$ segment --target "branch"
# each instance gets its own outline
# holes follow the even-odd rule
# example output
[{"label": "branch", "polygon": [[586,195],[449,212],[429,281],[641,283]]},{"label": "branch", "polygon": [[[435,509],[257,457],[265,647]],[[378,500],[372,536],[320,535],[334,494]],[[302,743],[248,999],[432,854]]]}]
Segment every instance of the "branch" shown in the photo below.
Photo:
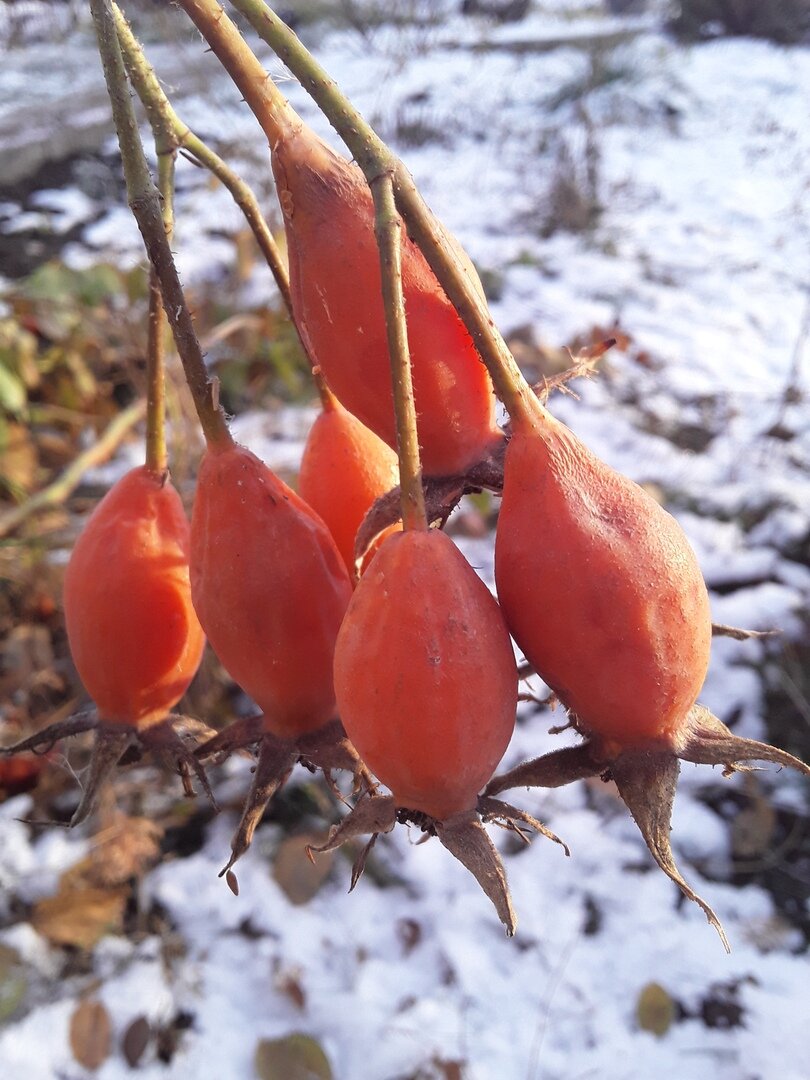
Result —
[{"label": "branch", "polygon": [[94,22],[123,163],[129,202],[145,244],[150,261],[159,280],[165,308],[205,437],[209,444],[230,445],[232,440],[208,375],[164,229],[158,194],[147,165],[129,92],[126,73],[116,31],[111,0],[89,0]]}]

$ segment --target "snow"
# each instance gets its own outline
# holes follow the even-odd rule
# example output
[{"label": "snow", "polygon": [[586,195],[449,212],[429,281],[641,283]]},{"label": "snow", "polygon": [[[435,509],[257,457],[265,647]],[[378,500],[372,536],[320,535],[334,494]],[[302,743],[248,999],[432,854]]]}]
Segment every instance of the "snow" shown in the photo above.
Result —
[{"label": "snow", "polygon": [[[810,535],[809,424],[799,409],[788,414],[797,436],[787,444],[769,438],[807,304],[810,51],[740,39],[679,48],[645,21],[596,18],[591,3],[560,0],[513,27],[452,18],[431,36],[377,31],[369,53],[347,34],[323,33],[317,51],[324,64],[386,136],[408,116],[450,132],[449,138],[400,149],[431,204],[483,268],[502,274],[504,288],[492,311],[504,331],[529,324],[544,342],[563,343],[595,321],[608,328],[615,317],[662,366],[651,371],[622,356],[609,356],[605,376],[553,401],[553,410],[614,466],[661,489],[693,543],[710,586],[714,620],[755,629],[780,628],[788,641],[806,627],[810,573],[790,555]],[[376,853],[404,884],[380,888],[367,878],[347,896],[348,867],[338,858],[327,885],[305,907],[290,905],[269,871],[281,830],[266,824],[239,867],[240,897],[234,898],[218,877],[236,821],[229,811],[214,821],[200,853],[159,866],[145,878],[144,900],[165,906],[186,949],[169,964],[152,936],[134,945],[108,938],[93,954],[100,996],[112,1015],[116,1042],[135,1015],[165,1023],[180,1008],[195,1018],[170,1065],[148,1056],[137,1072],[145,1080],[250,1077],[256,1040],[302,1030],[322,1042],[338,1080],[438,1076],[436,1061],[464,1061],[464,1080],[685,1077],[696,1080],[807,1080],[807,949],[762,887],[729,885],[729,825],[699,795],[710,784],[741,793],[741,778],[684,765],[673,821],[674,854],[689,882],[716,908],[733,946],[728,958],[702,915],[652,863],[637,830],[610,786],[597,781],[552,791],[515,792],[513,802],[538,815],[571,846],[572,857],[542,837],[518,852],[499,836],[520,925],[511,942],[465,871],[438,845],[402,828],[379,842]],[[609,33],[619,27],[639,34],[613,50],[608,62],[624,74],[584,92],[597,133],[604,212],[591,234],[539,236],[555,166],[554,131],[566,124],[580,152],[584,135],[571,102],[572,87],[587,88],[592,64],[575,42],[549,51],[474,51],[455,46],[484,37],[489,44]],[[0,806],[0,898],[10,889],[30,902],[55,890],[58,875],[86,852],[86,838],[56,830],[33,838],[25,825],[26,799]],[[184,278],[215,277],[234,255],[225,235],[241,224],[225,194],[181,161],[176,248]],[[38,1080],[76,1074],[67,1039],[73,987],[54,993],[0,1032],[3,1074]],[[764,738],[762,667],[777,645],[717,639],[702,700],[744,736]],[[266,183],[267,159],[253,120],[223,93],[180,97],[179,112],[205,135],[225,128],[254,183]],[[234,434],[278,469],[295,471],[313,411],[286,409],[237,417]],[[141,261],[138,233],[126,208],[115,208],[91,225],[67,252],[76,265],[110,253],[117,261]],[[548,736],[549,717],[523,705],[506,766],[567,743],[571,735]],[[640,991],[655,980],[687,1013],[660,1038],[639,1029],[635,1011]],[[64,231],[91,216],[79,195],[48,191],[28,211]],[[699,1005],[718,985],[735,984],[744,1019],[735,1029],[705,1027]],[[56,975],[58,953],[20,923],[0,933],[44,978]],[[665,435],[677,423],[707,421],[715,438],[700,456],[681,449]],[[806,781],[779,773],[777,799],[781,806],[806,806]],[[461,547],[491,585],[492,542],[465,540]],[[237,795],[249,782],[244,763],[231,763],[221,788]],[[93,1075],[118,1080],[130,1072],[115,1054]],[[327,135],[300,89],[284,81],[297,107]],[[303,1010],[284,991],[284,974],[293,974],[306,993]],[[407,948],[401,921],[419,926],[419,941]],[[112,479],[120,463],[94,471],[94,479]],[[770,792],[776,771],[757,774]]]}]

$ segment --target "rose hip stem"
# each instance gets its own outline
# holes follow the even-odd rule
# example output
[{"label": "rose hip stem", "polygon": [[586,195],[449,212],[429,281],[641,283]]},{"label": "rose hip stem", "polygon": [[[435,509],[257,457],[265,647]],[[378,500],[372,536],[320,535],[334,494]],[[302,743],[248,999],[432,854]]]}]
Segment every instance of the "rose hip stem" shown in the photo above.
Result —
[{"label": "rose hip stem", "polygon": [[[233,4],[305,88],[343,140],[372,188],[379,176],[391,177],[396,205],[409,232],[467,328],[491,376],[496,391],[511,415],[522,414],[533,394],[493,322],[486,305],[452,251],[404,165],[383,142],[300,41],[293,31],[261,0],[232,0]],[[217,0],[176,0],[193,21],[240,90],[271,144],[302,123]]]},{"label": "rose hip stem", "polygon": [[[307,91],[341,137],[371,185],[379,174],[391,176],[397,206],[410,235],[418,246],[468,330],[488,370],[496,391],[511,415],[525,411],[524,401],[534,396],[494,323],[486,305],[442,235],[432,211],[428,208],[404,164],[385,144],[289,27],[261,0],[232,0],[233,5],[248,21]],[[196,5],[211,9],[218,7],[214,0],[196,0]],[[180,0],[181,5],[188,10],[187,0]]]},{"label": "rose hip stem", "polygon": [[218,403],[214,387],[208,375],[165,231],[159,199],[145,156],[129,91],[129,86],[116,30],[111,0],[89,0],[123,163],[129,204],[141,232],[148,255],[160,285],[165,310],[206,440],[210,445],[229,446],[232,442],[224,414]]}]

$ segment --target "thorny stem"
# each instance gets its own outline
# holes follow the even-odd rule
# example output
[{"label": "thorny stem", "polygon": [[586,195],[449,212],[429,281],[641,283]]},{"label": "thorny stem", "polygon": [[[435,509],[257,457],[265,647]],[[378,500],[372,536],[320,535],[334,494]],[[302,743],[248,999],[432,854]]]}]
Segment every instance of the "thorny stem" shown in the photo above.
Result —
[{"label": "thorny stem", "polygon": [[[423,200],[406,168],[372,129],[288,26],[261,0],[232,0],[233,4],[305,88],[344,141],[372,187],[383,174],[392,177],[396,204],[408,229],[462,320],[488,369],[497,393],[514,419],[530,418],[541,408],[494,323],[484,302],[447,240],[446,235]],[[256,95],[252,90],[263,72],[266,86],[271,82],[248,46],[214,0],[179,0],[180,5],[189,13],[242,92],[272,144],[279,134],[274,118],[277,105],[266,101],[272,94]],[[288,115],[296,116],[287,104]]]},{"label": "thorny stem", "polygon": [[426,531],[427,523],[422,482],[422,476],[402,280],[401,249],[402,222],[395,203],[391,175],[381,175],[370,184],[375,206],[375,230],[380,257],[381,275],[396,421],[403,529]]},{"label": "thorny stem", "polygon": [[242,212],[265,260],[272,273],[288,313],[294,322],[288,273],[283,258],[252,189],[238,174],[187,126],[174,110],[126,20],[117,5],[113,4],[117,31],[128,73],[135,89],[146,111],[154,132],[160,130],[175,149],[183,149],[220,181],[229,192]]},{"label": "thorny stem", "polygon": [[[166,400],[165,391],[165,317],[159,283],[154,267],[150,268],[147,349],[147,408],[146,431],[146,467],[155,477],[161,477],[166,473],[168,465],[165,425]],[[165,139],[159,129],[154,129],[155,142],[158,161],[158,188],[162,202],[162,216],[167,240],[171,245],[174,223],[174,188],[176,151],[170,146],[165,145]]]},{"label": "thorny stem", "polygon": [[236,26],[227,16],[217,0],[177,0],[178,4],[192,20],[215,54],[228,72],[261,125],[271,146],[301,127],[301,121],[245,42]]},{"label": "thorny stem", "polygon": [[117,36],[111,0],[89,0],[122,157],[129,202],[160,284],[164,305],[204,434],[209,444],[227,446],[233,444],[224,415],[216,401],[164,229],[159,200],[146,160],[129,91],[127,77]]}]

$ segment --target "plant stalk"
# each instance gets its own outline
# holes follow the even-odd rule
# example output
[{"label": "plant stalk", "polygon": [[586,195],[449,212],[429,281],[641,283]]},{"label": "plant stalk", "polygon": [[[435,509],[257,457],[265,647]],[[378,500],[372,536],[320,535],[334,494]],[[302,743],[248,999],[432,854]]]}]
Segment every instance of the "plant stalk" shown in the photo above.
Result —
[{"label": "plant stalk", "polygon": [[238,29],[216,0],[175,0],[189,16],[237,86],[262,127],[271,146],[299,128],[302,122],[243,39]]},{"label": "plant stalk", "polygon": [[[514,419],[535,415],[540,406],[495,325],[484,301],[473,286],[448,243],[441,227],[425,203],[407,169],[379,137],[287,25],[261,0],[232,0],[233,5],[250,23],[311,96],[345,143],[371,186],[381,173],[392,176],[397,206],[408,229],[469,332],[489,372],[497,393]],[[238,68],[250,65],[245,54],[250,53],[253,65],[257,61],[242,38],[239,59],[228,71],[242,89]],[[218,6],[211,0],[197,0],[194,6]],[[207,29],[215,38],[220,27],[209,23]],[[204,30],[203,35],[217,52],[214,42]],[[181,0],[182,7],[189,9],[189,0]]]},{"label": "plant stalk", "polygon": [[[166,391],[165,382],[166,322],[159,282],[153,266],[149,275],[149,298],[147,346],[146,468],[156,477],[164,476],[168,468],[168,454],[166,440]],[[153,129],[158,163],[158,188],[162,202],[162,217],[167,240],[171,244],[174,225],[174,189],[176,152],[174,148],[164,145],[165,141],[158,129]]]},{"label": "plant stalk", "polygon": [[396,206],[391,175],[377,176],[371,185],[375,208],[375,230],[380,258],[381,276],[397,433],[403,529],[424,531],[428,528],[422,483],[422,476],[402,280],[401,247],[402,221]]},{"label": "plant stalk", "polygon": [[199,164],[210,171],[229,192],[242,213],[273,276],[291,320],[293,316],[288,272],[283,258],[252,189],[233,169],[187,126],[173,108],[134,34],[117,4],[113,3],[117,32],[130,80],[147,113],[151,125],[156,134],[159,129],[175,149],[183,149]]},{"label": "plant stalk", "polygon": [[89,0],[94,22],[123,163],[129,203],[143,238],[149,258],[160,284],[164,305],[207,443],[224,447],[232,444],[225,417],[216,400],[213,385],[209,379],[164,228],[159,197],[147,164],[129,91],[129,86],[116,30],[111,0]]}]

